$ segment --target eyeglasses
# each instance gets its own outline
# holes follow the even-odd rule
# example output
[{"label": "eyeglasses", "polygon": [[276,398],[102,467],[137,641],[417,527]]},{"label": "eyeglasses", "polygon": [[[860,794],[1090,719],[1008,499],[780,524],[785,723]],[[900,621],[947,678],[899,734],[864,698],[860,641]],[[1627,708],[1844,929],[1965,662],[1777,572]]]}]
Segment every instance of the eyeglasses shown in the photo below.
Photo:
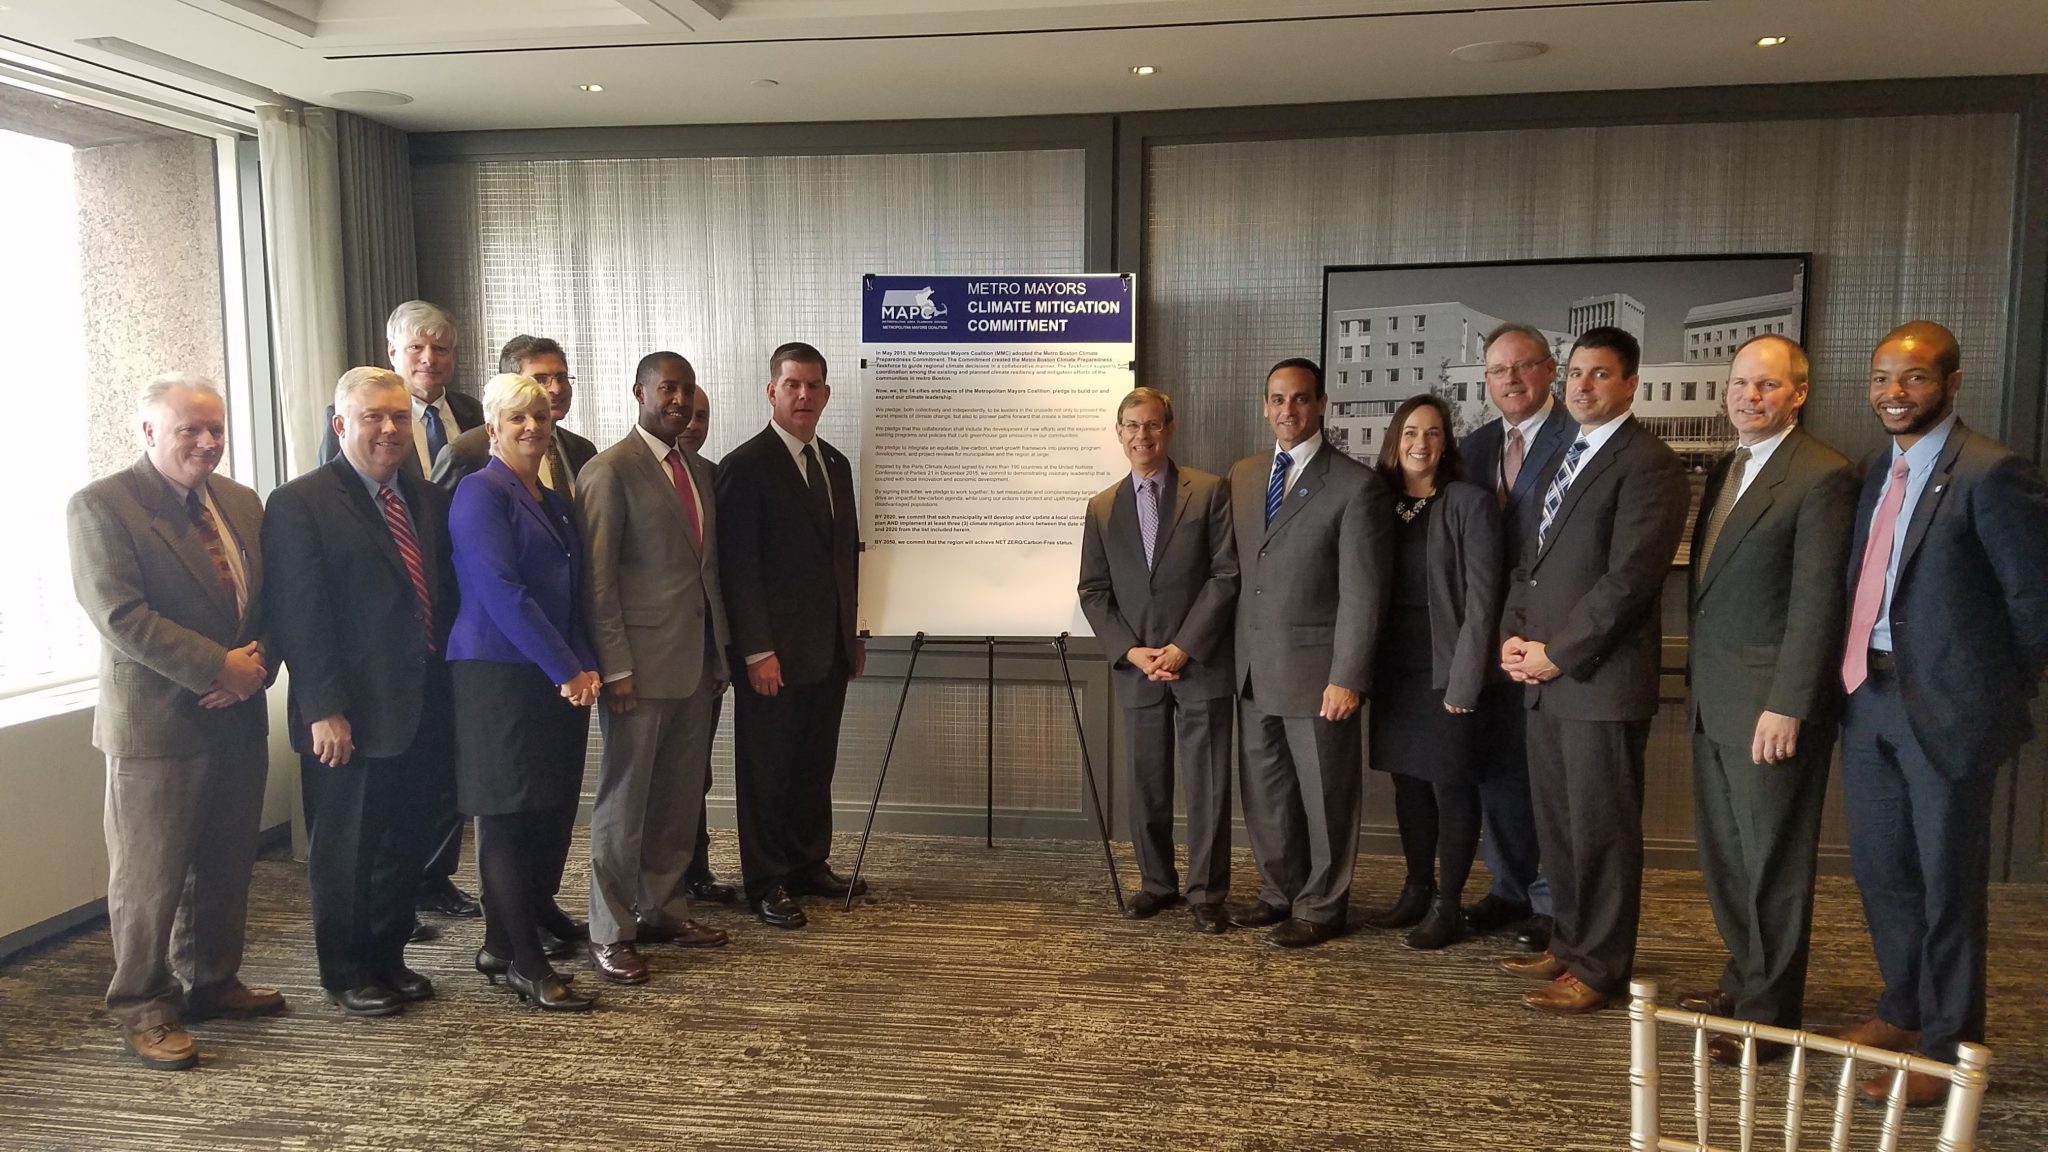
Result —
[{"label": "eyeglasses", "polygon": [[1488,380],[1505,380],[1511,375],[1527,374],[1554,364],[1554,360],[1548,357],[1527,359],[1504,365],[1488,365],[1483,373]]},{"label": "eyeglasses", "polygon": [[1163,431],[1168,426],[1165,422],[1154,420],[1142,421],[1144,422],[1125,421],[1119,422],[1118,426],[1124,433],[1135,434],[1141,430],[1155,435]]},{"label": "eyeglasses", "polygon": [[534,374],[529,378],[544,386],[554,383],[573,386],[576,381],[576,376],[565,374]]}]

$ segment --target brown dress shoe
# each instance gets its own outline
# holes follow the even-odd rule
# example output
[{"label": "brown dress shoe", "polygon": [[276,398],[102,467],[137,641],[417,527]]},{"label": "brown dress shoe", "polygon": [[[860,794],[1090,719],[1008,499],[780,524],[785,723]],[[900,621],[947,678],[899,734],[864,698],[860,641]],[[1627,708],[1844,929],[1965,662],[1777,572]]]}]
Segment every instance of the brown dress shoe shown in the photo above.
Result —
[{"label": "brown dress shoe", "polygon": [[1724,992],[1717,990],[1708,992],[1683,994],[1674,1001],[1679,1010],[1723,1017],[1733,1017],[1735,1006],[1733,998]]},{"label": "brown dress shoe", "polygon": [[1566,973],[1566,967],[1546,951],[1532,955],[1512,955],[1498,960],[1498,967],[1505,972],[1533,980],[1552,981]]},{"label": "brown dress shoe", "polygon": [[280,1013],[287,1007],[285,998],[275,989],[249,987],[236,980],[218,990],[189,996],[186,1002],[185,1018],[195,1022],[218,1018],[247,1019]]},{"label": "brown dress shoe", "polygon": [[1523,996],[1523,1004],[1533,1009],[1559,1015],[1574,1015],[1588,1013],[1607,1007],[1611,1002],[1611,998],[1594,990],[1567,972],[1539,989]]},{"label": "brown dress shoe", "polygon": [[1944,1078],[1919,1072],[1900,1073],[1888,1071],[1860,1082],[1859,1088],[1865,1095],[1878,1100],[1888,1100],[1896,1075],[1907,1076],[1906,1091],[1906,1103],[1908,1107],[1925,1107],[1943,1103],[1947,1098],[1951,1082]]},{"label": "brown dress shoe", "polygon": [[[1743,1039],[1732,1035],[1720,1034],[1711,1037],[1708,1044],[1708,1054],[1712,1060],[1723,1065],[1739,1067],[1742,1063]],[[1783,1057],[1789,1049],[1787,1045],[1759,1039],[1757,1043],[1757,1060],[1759,1065],[1771,1063]]]},{"label": "brown dress shoe", "polygon": [[721,928],[704,926],[692,919],[686,919],[675,930],[674,943],[683,948],[710,948],[726,945],[729,941],[729,934]]},{"label": "brown dress shoe", "polygon": [[1820,1030],[1821,1035],[1853,1043],[1903,1052],[1911,1052],[1918,1047],[1920,1035],[1918,1031],[1899,1028],[1874,1015],[1854,1025]]},{"label": "brown dress shoe", "polygon": [[198,1061],[197,1050],[192,1038],[182,1027],[175,1023],[166,1023],[124,1032],[123,1039],[126,1049],[148,1067],[159,1070],[182,1070],[192,1068]]},{"label": "brown dress shoe", "polygon": [[593,965],[602,977],[611,982],[621,984],[640,984],[649,980],[649,969],[632,942],[624,942],[608,945],[592,942],[588,946],[588,952]]}]

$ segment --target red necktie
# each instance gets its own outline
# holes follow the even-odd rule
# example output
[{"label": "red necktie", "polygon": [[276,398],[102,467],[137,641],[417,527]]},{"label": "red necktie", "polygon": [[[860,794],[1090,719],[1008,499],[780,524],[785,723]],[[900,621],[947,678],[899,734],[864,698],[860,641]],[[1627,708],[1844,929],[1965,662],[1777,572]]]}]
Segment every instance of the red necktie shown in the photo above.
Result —
[{"label": "red necktie", "polygon": [[417,539],[410,524],[404,507],[390,486],[380,486],[380,499],[385,522],[403,561],[421,606],[422,619],[428,635],[429,651],[433,650],[433,638],[434,631],[431,599],[425,575],[422,556]]},{"label": "red necktie", "polygon": [[1868,650],[1883,600],[1896,524],[1904,502],[1909,470],[1905,456],[1901,453],[1893,463],[1874,523],[1867,539],[1853,600],[1846,647],[1842,664],[1843,685],[1846,691],[1852,693],[1866,681],[1868,673]]},{"label": "red necktie", "polygon": [[670,472],[672,480],[690,523],[693,544],[701,554],[703,542],[700,514],[692,486],[686,474],[680,453],[672,447],[665,460]]},{"label": "red necktie", "polygon": [[200,534],[215,568],[217,578],[239,613],[242,607],[239,588],[226,553],[226,544],[210,510],[195,488],[188,493],[187,506],[188,516]]}]

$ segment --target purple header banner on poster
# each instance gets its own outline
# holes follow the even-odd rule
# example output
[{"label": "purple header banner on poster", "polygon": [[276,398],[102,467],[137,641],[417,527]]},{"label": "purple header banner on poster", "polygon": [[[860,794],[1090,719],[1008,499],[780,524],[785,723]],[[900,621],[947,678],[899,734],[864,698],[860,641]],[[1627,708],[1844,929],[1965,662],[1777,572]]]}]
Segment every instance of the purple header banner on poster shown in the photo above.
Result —
[{"label": "purple header banner on poster", "polygon": [[1133,344],[1134,340],[1135,287],[1133,278],[1119,274],[990,277],[868,275],[863,282],[862,341],[868,344]]}]

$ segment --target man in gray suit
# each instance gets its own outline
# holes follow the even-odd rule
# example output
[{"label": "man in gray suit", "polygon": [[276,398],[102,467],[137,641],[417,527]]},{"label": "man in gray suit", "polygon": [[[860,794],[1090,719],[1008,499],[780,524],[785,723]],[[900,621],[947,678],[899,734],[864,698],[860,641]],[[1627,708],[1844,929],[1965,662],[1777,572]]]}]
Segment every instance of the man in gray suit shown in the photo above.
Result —
[{"label": "man in gray suit", "polygon": [[130,1051],[152,1069],[185,1069],[197,1063],[197,1049],[180,1020],[265,1015],[285,1008],[279,993],[240,982],[248,885],[255,855],[267,770],[266,686],[272,674],[261,643],[263,571],[259,541],[262,507],[253,491],[215,473],[225,451],[225,408],[215,384],[194,376],[163,376],[145,386],[138,407],[144,454],[132,467],[92,483],[73,496],[68,509],[70,560],[77,599],[103,638],[93,743],[107,757],[108,783],[104,825],[109,858],[108,909],[115,964],[106,1002]]},{"label": "man in gray suit", "polygon": [[1116,428],[1132,474],[1091,499],[1084,527],[1078,594],[1082,607],[1113,668],[1114,691],[1125,713],[1126,757],[1132,782],[1131,831],[1143,882],[1125,914],[1138,919],[1151,917],[1180,898],[1173,843],[1173,777],[1176,736],[1187,796],[1189,856],[1187,898],[1198,931],[1222,933],[1230,870],[1230,773],[1233,697],[1230,626],[1238,582],[1228,492],[1219,476],[1176,464],[1168,454],[1175,426],[1170,397],[1143,386],[1129,393],[1119,405]]},{"label": "man in gray suit", "polygon": [[[1689,649],[1695,806],[1702,879],[1729,957],[1717,992],[1679,998],[1684,1008],[1795,1029],[1801,1025],[1819,832],[1840,695],[1836,672],[1846,619],[1844,570],[1857,488],[1846,458],[1802,430],[1797,419],[1808,394],[1808,357],[1794,340],[1767,333],[1737,348],[1723,402],[1740,441],[1710,474],[1694,533],[1689,570]],[[1739,1065],[1743,1045],[1737,1036],[1715,1036],[1709,1054],[1722,1063]],[[1784,1046],[1759,1041],[1759,1059],[1776,1059]]]},{"label": "man in gray suit", "polygon": [[673,352],[655,352],[640,360],[632,390],[639,407],[636,425],[623,440],[595,456],[581,473],[577,508],[586,543],[588,619],[604,682],[603,758],[591,823],[590,954],[601,975],[617,983],[643,983],[649,975],[636,943],[674,941],[688,948],[722,945],[727,935],[691,921],[683,880],[692,856],[709,765],[710,731],[728,672],[723,652],[729,635],[718,575],[712,470],[695,452],[677,446],[687,423],[696,380],[690,363]]},{"label": "man in gray suit", "polygon": [[1357,847],[1362,765],[1359,707],[1370,690],[1374,653],[1388,595],[1392,537],[1391,502],[1377,474],[1328,445],[1320,434],[1327,401],[1320,367],[1310,360],[1293,357],[1274,366],[1265,383],[1264,411],[1276,439],[1275,450],[1241,459],[1228,474],[1240,571],[1235,633],[1236,679],[1241,699],[1242,781],[1246,826],[1263,880],[1259,899],[1230,917],[1239,926],[1277,925],[1269,939],[1280,947],[1302,947],[1320,943],[1343,931]]}]

